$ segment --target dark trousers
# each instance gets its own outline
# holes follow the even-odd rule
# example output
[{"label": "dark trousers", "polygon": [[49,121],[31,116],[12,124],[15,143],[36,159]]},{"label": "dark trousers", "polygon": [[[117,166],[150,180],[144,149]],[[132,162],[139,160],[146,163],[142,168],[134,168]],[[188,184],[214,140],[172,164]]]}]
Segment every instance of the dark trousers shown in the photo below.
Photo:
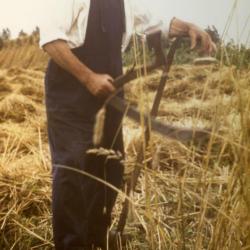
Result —
[{"label": "dark trousers", "polygon": [[[116,160],[108,159],[104,156],[90,155],[85,153],[94,146],[92,140],[96,114],[103,103],[95,97],[73,76],[61,68],[53,60],[49,63],[46,75],[45,88],[48,123],[48,131],[53,167],[53,194],[52,198],[54,239],[56,250],[90,249],[92,245],[104,247],[107,229],[111,221],[111,213],[117,194],[116,192],[95,180],[77,172],[62,167],[64,166],[83,171],[100,178],[119,188],[122,181],[123,167],[121,163]],[[122,38],[124,30],[123,19],[120,2],[115,0],[91,0],[88,24],[84,45],[72,50],[76,57],[93,71],[102,74],[109,74],[114,78],[122,74],[122,59],[121,50]],[[121,124],[121,115],[111,107],[107,107],[103,141],[101,147],[123,152],[122,130],[117,133]]]},{"label": "dark trousers", "polygon": [[[93,98],[93,102],[86,103],[88,110],[91,117],[87,117],[80,112],[72,110],[47,111],[48,123],[48,131],[53,167],[53,190],[52,194],[53,212],[53,225],[55,246],[57,250],[91,249],[91,245],[100,246],[104,248],[107,230],[111,222],[111,213],[116,199],[117,193],[103,184],[78,172],[64,168],[64,166],[83,171],[100,178],[119,188],[121,186],[123,171],[123,165],[116,160],[112,159],[108,160],[106,156],[99,156],[91,154],[86,154],[87,150],[93,147],[92,139],[93,135],[94,119],[93,119],[100,106]],[[121,126],[121,115],[111,107],[107,107],[105,119],[104,134],[103,141],[101,147],[110,148],[123,153],[123,143]]]}]

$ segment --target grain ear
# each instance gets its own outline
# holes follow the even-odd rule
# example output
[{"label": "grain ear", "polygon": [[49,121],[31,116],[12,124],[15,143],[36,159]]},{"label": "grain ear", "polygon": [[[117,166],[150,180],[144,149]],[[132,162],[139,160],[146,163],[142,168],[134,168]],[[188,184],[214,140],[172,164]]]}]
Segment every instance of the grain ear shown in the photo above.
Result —
[{"label": "grain ear", "polygon": [[104,107],[100,109],[96,116],[96,120],[94,128],[94,132],[93,139],[94,146],[97,146],[101,144],[103,136],[104,125],[106,112],[106,108]]}]

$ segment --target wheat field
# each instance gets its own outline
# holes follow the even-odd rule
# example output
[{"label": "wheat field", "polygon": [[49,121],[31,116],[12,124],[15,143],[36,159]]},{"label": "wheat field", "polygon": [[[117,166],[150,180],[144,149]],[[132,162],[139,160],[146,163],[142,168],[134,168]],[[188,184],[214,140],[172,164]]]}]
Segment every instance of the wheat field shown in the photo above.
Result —
[{"label": "wheat field", "polygon": [[[131,196],[130,208],[125,232],[132,238],[123,249],[138,249],[181,250],[185,249],[234,250],[250,250],[250,71],[246,68],[238,68],[232,65],[226,66],[221,62],[215,65],[197,66],[191,64],[174,65],[161,102],[158,119],[168,124],[191,128],[207,128],[211,130],[210,139],[203,145],[197,145],[193,143],[185,144],[152,133],[150,141],[144,152],[144,159],[141,167],[142,171],[135,191]],[[51,221],[51,169],[47,138],[44,98],[43,80],[48,58],[38,47],[36,37],[30,37],[17,41],[12,41],[0,51],[0,249],[6,250],[53,249]],[[152,103],[160,76],[160,70],[129,83],[126,87],[126,98],[141,110],[147,110]],[[124,179],[128,178],[135,165],[137,155],[143,142],[141,126],[124,117],[124,137],[127,156],[125,161],[126,171]],[[125,196],[119,195],[113,214],[113,227],[117,224]]]}]

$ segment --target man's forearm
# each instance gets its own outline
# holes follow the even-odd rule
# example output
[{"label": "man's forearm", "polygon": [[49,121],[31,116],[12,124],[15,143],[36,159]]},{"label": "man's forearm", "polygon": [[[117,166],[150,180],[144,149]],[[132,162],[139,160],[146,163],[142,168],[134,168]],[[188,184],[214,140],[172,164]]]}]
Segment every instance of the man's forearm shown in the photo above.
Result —
[{"label": "man's forearm", "polygon": [[45,45],[44,49],[57,64],[77,78],[81,83],[85,84],[87,83],[90,76],[93,72],[76,57],[71,51],[68,45],[65,41],[59,40],[57,40],[52,42]]},{"label": "man's forearm", "polygon": [[68,45],[65,41],[57,40],[44,45],[44,49],[51,57],[55,62],[65,70],[74,76],[95,96],[102,97],[106,97],[115,91],[113,84],[112,86],[113,78],[106,74],[99,74],[94,72],[83,63],[73,54]]},{"label": "man's forearm", "polygon": [[169,36],[172,37],[183,37],[188,36],[189,31],[193,24],[188,22],[183,21],[177,18],[173,18],[170,25]]}]

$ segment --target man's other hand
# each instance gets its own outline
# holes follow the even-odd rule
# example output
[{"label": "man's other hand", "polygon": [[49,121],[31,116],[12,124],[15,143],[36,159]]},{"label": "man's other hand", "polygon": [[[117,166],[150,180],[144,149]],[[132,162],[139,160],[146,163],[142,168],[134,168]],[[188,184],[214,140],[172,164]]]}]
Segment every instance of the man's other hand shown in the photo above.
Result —
[{"label": "man's other hand", "polygon": [[85,84],[88,89],[94,96],[99,97],[105,98],[112,94],[115,90],[115,88],[112,83],[113,82],[113,78],[110,76],[106,74],[97,74],[92,72],[89,76]]},{"label": "man's other hand", "polygon": [[169,36],[172,37],[189,37],[191,40],[191,50],[195,49],[198,45],[200,45],[199,52],[204,55],[210,55],[214,52],[216,51],[216,46],[215,44],[208,33],[196,25],[191,23],[180,20],[181,19],[174,18],[171,23],[170,27]]},{"label": "man's other hand", "polygon": [[210,55],[214,52],[216,51],[216,46],[215,44],[208,33],[197,26],[193,24],[190,24],[188,34],[191,40],[191,50],[195,49],[199,43],[200,40],[200,47],[199,51],[201,54]]}]

